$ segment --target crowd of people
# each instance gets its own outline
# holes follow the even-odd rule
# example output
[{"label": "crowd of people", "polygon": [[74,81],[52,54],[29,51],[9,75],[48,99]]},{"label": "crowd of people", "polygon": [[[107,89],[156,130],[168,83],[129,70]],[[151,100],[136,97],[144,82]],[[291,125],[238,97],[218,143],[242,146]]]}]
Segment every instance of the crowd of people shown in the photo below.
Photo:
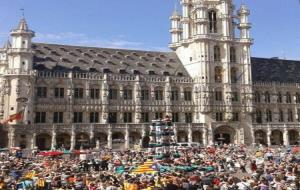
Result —
[{"label": "crowd of people", "polygon": [[[35,152],[31,155],[24,156],[19,152],[5,151],[0,153],[0,164],[1,168],[0,179],[0,189],[15,190],[25,190],[29,189],[40,190],[159,190],[276,190],[299,190],[300,161],[298,148],[269,148],[260,146],[255,148],[251,148],[240,145],[224,145],[216,147],[197,147],[180,149],[176,148],[172,150],[169,154],[162,156],[157,155],[153,152],[146,150],[113,151],[105,149],[96,151],[91,150],[75,154],[71,153],[53,156],[46,156]],[[148,170],[136,172],[138,168],[146,162],[151,163]]]}]

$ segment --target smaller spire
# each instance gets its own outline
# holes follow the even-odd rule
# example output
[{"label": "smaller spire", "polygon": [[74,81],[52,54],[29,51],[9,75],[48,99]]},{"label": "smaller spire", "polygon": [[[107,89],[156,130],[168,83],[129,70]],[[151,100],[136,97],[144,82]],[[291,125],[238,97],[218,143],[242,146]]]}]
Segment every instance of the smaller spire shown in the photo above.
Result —
[{"label": "smaller spire", "polygon": [[28,30],[28,26],[26,21],[25,18],[22,18],[19,23],[18,29],[21,30],[23,30],[27,31]]},{"label": "smaller spire", "polygon": [[11,44],[9,40],[9,38],[5,43],[3,47],[3,49],[7,49],[11,48]]}]

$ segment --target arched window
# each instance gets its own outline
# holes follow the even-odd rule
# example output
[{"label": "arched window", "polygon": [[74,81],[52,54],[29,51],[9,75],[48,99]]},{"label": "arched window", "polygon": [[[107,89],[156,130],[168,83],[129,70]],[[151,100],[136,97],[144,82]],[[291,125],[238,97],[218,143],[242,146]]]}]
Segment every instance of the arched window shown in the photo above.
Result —
[{"label": "arched window", "polygon": [[270,103],[270,94],[267,90],[264,95],[265,95],[265,101],[266,103]]},{"label": "arched window", "polygon": [[216,62],[220,62],[221,60],[221,52],[220,47],[216,45],[215,47],[214,45],[214,61]]},{"label": "arched window", "polygon": [[272,122],[272,111],[268,109],[266,111],[266,121],[268,122]]},{"label": "arched window", "polygon": [[230,61],[231,63],[235,63],[236,61],[236,51],[235,47],[230,47]]},{"label": "arched window", "polygon": [[260,103],[261,99],[260,93],[257,91],[254,93],[254,100],[256,103]]},{"label": "arched window", "polygon": [[217,33],[217,15],[216,11],[212,10],[211,11],[210,10],[208,14],[209,18],[209,32],[212,33]]},{"label": "arched window", "polygon": [[279,109],[279,117],[278,121],[280,122],[284,122],[284,114],[282,109]]},{"label": "arched window", "polygon": [[171,101],[178,101],[179,99],[179,91],[176,87],[172,87],[171,92]]},{"label": "arched window", "polygon": [[237,75],[237,68],[233,67],[231,69],[231,83],[237,83],[238,80]]},{"label": "arched window", "polygon": [[293,122],[294,121],[293,116],[293,111],[290,109],[288,109],[288,122]]},{"label": "arched window", "polygon": [[300,94],[298,93],[296,93],[295,96],[295,101],[298,105],[300,102]]},{"label": "arched window", "polygon": [[215,68],[215,82],[218,83],[222,83],[223,77],[223,71],[222,67],[218,66],[216,67]]},{"label": "arched window", "polygon": [[278,92],[277,98],[277,102],[280,103],[282,103],[282,96],[281,92]]},{"label": "arched window", "polygon": [[257,110],[256,113],[256,123],[262,123],[262,112],[259,110]]},{"label": "arched window", "polygon": [[291,95],[288,91],[286,94],[286,103],[291,103],[292,102],[291,99]]}]

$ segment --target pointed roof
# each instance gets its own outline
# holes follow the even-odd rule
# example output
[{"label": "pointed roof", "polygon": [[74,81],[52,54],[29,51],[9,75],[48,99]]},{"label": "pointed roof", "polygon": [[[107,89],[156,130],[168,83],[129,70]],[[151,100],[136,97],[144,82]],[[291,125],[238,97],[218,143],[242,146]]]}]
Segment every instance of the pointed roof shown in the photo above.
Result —
[{"label": "pointed roof", "polygon": [[8,39],[6,43],[5,43],[3,48],[6,49],[7,49],[11,48],[11,44],[9,40]]},{"label": "pointed roof", "polygon": [[17,29],[19,30],[23,30],[27,31],[29,29],[26,21],[25,18],[22,18],[19,23],[19,25]]}]

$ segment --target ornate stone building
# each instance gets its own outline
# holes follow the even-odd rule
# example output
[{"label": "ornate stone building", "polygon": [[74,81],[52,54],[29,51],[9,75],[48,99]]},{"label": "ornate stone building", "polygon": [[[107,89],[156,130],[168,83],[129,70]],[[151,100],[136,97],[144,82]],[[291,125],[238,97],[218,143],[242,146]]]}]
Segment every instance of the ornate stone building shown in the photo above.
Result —
[{"label": "ornate stone building", "polygon": [[0,127],[0,146],[48,149],[59,147],[71,148],[105,146],[112,148],[128,148],[147,140],[148,127],[153,119],[158,119],[168,115],[172,117],[178,142],[199,142],[205,145],[217,142],[250,144],[256,142],[270,145],[295,144],[299,141],[300,101],[299,76],[300,62],[274,59],[251,58],[250,47],[253,43],[249,32],[251,25],[248,20],[250,12],[244,4],[236,12],[231,0],[181,0],[182,14],[175,10],[171,17],[171,34],[172,40],[169,46],[173,52],[159,52],[72,46],[38,43],[31,43],[35,33],[30,30],[24,18],[20,22],[18,27],[11,31],[11,43],[8,41],[0,53],[1,119],[5,120],[12,115],[24,110],[23,121],[14,120]]}]

